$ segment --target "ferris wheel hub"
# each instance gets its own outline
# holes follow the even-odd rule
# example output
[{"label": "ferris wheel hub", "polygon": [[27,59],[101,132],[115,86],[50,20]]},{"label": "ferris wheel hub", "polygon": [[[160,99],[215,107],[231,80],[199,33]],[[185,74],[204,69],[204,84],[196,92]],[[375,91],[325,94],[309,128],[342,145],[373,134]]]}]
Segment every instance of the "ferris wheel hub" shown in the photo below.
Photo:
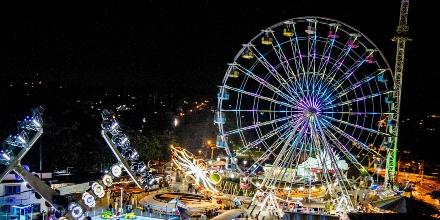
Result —
[{"label": "ferris wheel hub", "polygon": [[304,112],[304,115],[308,118],[310,119],[315,118],[319,111],[317,111],[319,110],[313,107],[311,107],[307,108]]}]

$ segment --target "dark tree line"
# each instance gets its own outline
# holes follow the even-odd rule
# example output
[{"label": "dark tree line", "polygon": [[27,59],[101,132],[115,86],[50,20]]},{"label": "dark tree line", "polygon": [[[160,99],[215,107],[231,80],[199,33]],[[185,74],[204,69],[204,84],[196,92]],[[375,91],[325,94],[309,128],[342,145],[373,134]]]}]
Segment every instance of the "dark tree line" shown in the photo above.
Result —
[{"label": "dark tree line", "polygon": [[170,160],[170,145],[177,145],[177,138],[170,130],[166,130],[161,132],[155,131],[151,131],[146,134],[138,133],[131,133],[130,137],[132,142],[139,154],[142,160],[146,162],[150,160]]},{"label": "dark tree line", "polygon": [[[23,164],[29,165],[32,171],[39,171],[40,155],[40,145],[44,172],[59,170],[64,170],[68,167],[73,167],[73,169],[79,172],[98,172],[109,168],[116,160],[111,151],[100,134],[100,118],[95,117],[81,118],[72,117],[72,114],[68,113],[56,117],[44,116],[44,133],[32,148],[23,160]],[[128,134],[132,144],[138,151],[141,157],[146,163],[150,160],[156,159],[169,160],[170,156],[169,145],[172,144],[178,145],[176,136],[170,131],[148,131],[143,133],[138,131],[124,129],[130,127],[122,122],[123,132]]]}]

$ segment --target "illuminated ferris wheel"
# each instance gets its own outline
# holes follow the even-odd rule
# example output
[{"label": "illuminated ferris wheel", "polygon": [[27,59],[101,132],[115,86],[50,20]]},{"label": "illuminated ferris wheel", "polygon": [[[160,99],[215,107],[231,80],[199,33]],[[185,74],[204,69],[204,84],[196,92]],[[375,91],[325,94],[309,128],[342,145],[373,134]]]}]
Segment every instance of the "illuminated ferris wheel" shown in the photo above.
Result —
[{"label": "illuminated ferris wheel", "polygon": [[349,171],[368,176],[366,167],[369,160],[384,161],[384,156],[378,151],[392,145],[389,127],[396,123],[392,120],[393,88],[393,78],[388,63],[381,52],[372,41],[359,31],[341,22],[326,18],[302,17],[281,22],[263,30],[242,47],[228,67],[218,93],[218,103],[215,119],[219,132],[217,139],[217,147],[224,148],[228,154],[234,167],[245,176],[263,175],[264,180],[254,183],[261,187],[303,191],[308,195],[331,194],[335,191],[347,194],[352,187],[347,175]]}]

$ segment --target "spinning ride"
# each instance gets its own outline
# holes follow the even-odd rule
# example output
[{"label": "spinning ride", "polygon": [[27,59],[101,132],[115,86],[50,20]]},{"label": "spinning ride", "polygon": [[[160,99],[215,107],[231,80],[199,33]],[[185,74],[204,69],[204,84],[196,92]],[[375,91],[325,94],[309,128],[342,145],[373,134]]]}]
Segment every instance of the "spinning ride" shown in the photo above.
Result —
[{"label": "spinning ride", "polygon": [[171,145],[172,159],[173,164],[177,167],[177,169],[183,172],[185,176],[190,178],[194,181],[197,186],[201,186],[204,188],[202,191],[214,193],[218,192],[216,185],[221,182],[221,176],[217,173],[213,171],[208,171],[208,166],[203,159],[196,158],[192,153],[183,148],[175,147]]}]

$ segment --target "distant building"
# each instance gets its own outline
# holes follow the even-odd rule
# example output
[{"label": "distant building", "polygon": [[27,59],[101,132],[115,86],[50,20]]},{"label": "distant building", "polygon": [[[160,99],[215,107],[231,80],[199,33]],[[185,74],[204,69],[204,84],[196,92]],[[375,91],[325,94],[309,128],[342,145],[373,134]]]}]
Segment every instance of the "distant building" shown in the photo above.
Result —
[{"label": "distant building", "polygon": [[[44,212],[46,216],[53,211],[46,205],[46,201],[37,194],[34,191],[29,185],[14,173],[9,173],[0,184],[0,220],[7,219],[7,220],[14,219],[21,220],[42,219],[42,213]],[[87,190],[90,186],[89,181],[98,179],[99,174],[93,174],[73,175],[69,173],[64,174],[56,173],[34,173],[43,181],[50,184],[51,188],[55,189],[62,195],[70,195],[81,194]]]},{"label": "distant building", "polygon": [[[38,195],[36,195],[30,186],[15,174],[11,173],[6,176],[0,184],[0,219],[15,219],[20,220],[41,219],[41,214],[43,211],[48,214],[48,208],[46,205],[45,200]],[[35,175],[42,176],[43,181],[53,178],[51,173],[39,173]]]}]

